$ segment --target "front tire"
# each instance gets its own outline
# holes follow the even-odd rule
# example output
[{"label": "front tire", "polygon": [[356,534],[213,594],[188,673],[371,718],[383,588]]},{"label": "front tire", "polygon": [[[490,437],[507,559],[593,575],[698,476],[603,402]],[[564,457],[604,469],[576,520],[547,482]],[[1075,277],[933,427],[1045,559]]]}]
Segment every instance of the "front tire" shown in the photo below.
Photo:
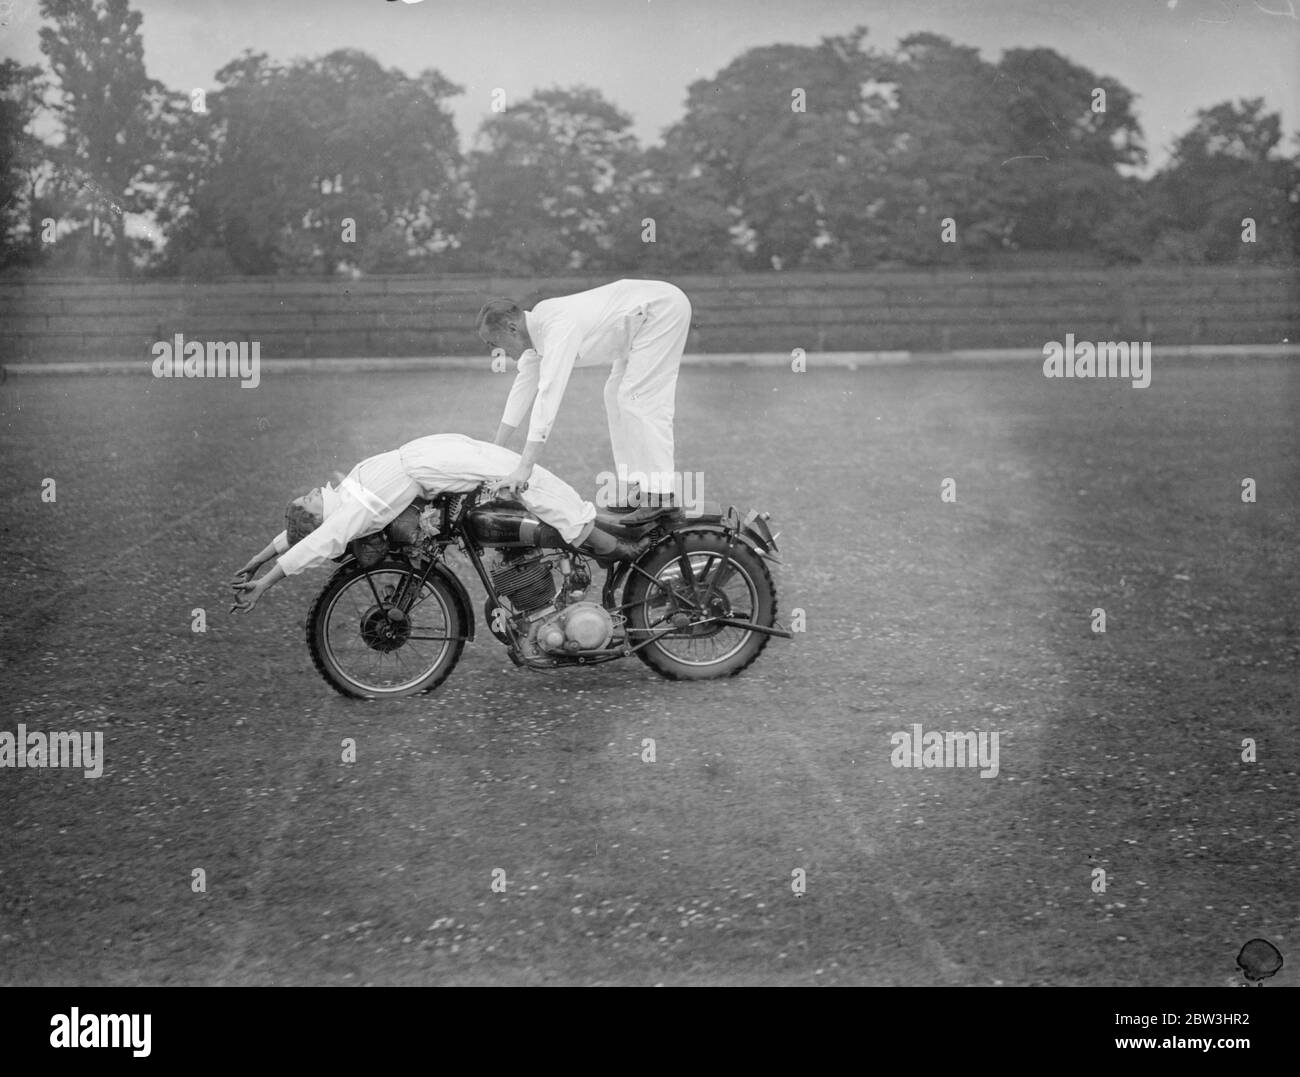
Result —
[{"label": "front tire", "polygon": [[660,675],[672,680],[703,680],[734,676],[750,665],[764,649],[770,637],[764,633],[709,622],[710,616],[725,616],[769,627],[774,624],[777,608],[775,587],[765,561],[740,540],[728,549],[728,539],[715,532],[687,532],[683,544],[698,587],[694,597],[684,581],[676,542],[671,538],[653,550],[633,570],[622,596],[628,619],[629,642],[635,644],[661,632],[666,633],[634,653]]},{"label": "front tire", "polygon": [[420,585],[420,573],[407,561],[390,556],[365,571],[356,561],[348,561],[333,575],[314,602],[305,621],[307,640],[314,665],[330,685],[347,697],[362,699],[398,698],[427,692],[438,686],[453,671],[464,647],[466,628],[460,605],[450,586],[436,574],[430,575],[403,615],[397,604],[404,594]]}]

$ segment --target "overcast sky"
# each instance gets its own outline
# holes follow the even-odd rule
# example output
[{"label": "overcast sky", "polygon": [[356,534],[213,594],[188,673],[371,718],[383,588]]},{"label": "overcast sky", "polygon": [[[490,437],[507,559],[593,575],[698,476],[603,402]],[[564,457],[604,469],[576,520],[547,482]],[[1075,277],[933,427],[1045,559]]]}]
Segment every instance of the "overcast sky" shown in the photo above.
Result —
[{"label": "overcast sky", "polygon": [[[749,47],[778,43],[815,44],[822,36],[846,33],[859,23],[870,28],[869,42],[885,49],[910,32],[928,29],[977,48],[992,62],[1008,47],[1049,46],[1086,68],[1116,78],[1134,91],[1153,166],[1160,166],[1173,139],[1188,128],[1196,110],[1233,97],[1263,96],[1271,109],[1281,111],[1288,137],[1300,127],[1300,18],[1261,10],[1300,7],[1300,0],[565,0],[423,0],[415,4],[382,0],[132,0],[142,14],[147,73],[176,90],[211,86],[215,71],[250,46],[283,61],[353,46],[411,74],[432,66],[466,90],[452,105],[458,129],[467,142],[490,111],[492,89],[505,88],[508,102],[546,86],[584,84],[596,87],[633,118],[642,143],[654,142],[682,113],[688,84],[714,74]],[[41,63],[36,0],[0,0],[0,55]]]}]

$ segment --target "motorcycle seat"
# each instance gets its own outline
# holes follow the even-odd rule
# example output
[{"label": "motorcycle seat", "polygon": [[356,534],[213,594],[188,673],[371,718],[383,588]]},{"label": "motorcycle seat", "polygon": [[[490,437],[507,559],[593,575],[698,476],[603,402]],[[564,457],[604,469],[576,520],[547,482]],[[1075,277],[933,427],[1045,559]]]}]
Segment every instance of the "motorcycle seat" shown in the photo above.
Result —
[{"label": "motorcycle seat", "polygon": [[644,521],[639,524],[624,524],[622,515],[597,512],[595,519],[596,524],[603,530],[619,538],[628,539],[636,539],[646,534],[656,526],[657,520]]}]

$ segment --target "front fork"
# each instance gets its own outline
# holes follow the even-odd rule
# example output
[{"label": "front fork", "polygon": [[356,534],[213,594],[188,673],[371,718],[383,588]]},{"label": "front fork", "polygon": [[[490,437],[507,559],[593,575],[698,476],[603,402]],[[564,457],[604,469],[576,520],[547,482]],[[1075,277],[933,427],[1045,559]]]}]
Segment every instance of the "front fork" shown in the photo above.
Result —
[{"label": "front fork", "polygon": [[[484,612],[488,622],[487,628],[496,638],[501,639],[502,632],[508,637],[508,641],[502,640],[508,646],[511,656],[517,663],[521,662],[522,653],[520,647],[522,639],[505,609],[482,560],[482,549],[467,536],[463,536],[461,542],[461,546],[476,572],[487,596]],[[496,627],[499,620],[501,627]],[[498,610],[502,616],[497,616]]]}]

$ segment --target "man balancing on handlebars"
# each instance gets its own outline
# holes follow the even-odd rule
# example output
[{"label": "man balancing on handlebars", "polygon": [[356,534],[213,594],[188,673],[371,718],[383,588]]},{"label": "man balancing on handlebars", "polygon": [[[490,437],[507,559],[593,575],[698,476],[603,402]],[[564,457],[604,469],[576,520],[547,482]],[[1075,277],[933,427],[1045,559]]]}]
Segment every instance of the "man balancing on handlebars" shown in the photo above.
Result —
[{"label": "man balancing on handlebars", "polygon": [[[470,492],[484,482],[494,482],[498,489],[518,490],[518,500],[537,517],[554,528],[571,547],[605,565],[638,557],[650,544],[648,537],[634,543],[618,539],[597,524],[595,506],[545,467],[533,466],[526,483],[502,481],[518,471],[521,456],[500,446],[458,434],[439,434],[416,439],[395,450],[362,460],[336,487],[322,485],[291,501],[285,509],[286,529],[238,572],[230,584],[236,593],[233,611],[251,611],[264,593],[281,580],[341,555],[353,539],[382,530],[418,497],[432,498],[440,494]],[[261,579],[253,579],[259,567],[278,556],[278,563]]]}]

